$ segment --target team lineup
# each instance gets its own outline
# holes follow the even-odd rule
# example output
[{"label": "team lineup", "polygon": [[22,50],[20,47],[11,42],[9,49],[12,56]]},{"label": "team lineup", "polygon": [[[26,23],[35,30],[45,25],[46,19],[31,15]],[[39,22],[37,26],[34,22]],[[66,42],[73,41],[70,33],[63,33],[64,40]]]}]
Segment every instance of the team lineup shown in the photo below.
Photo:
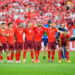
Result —
[{"label": "team lineup", "polygon": [[[8,25],[8,27],[7,29],[5,23],[3,23],[1,24],[0,33],[0,55],[1,63],[3,63],[3,50],[6,52],[7,58],[8,63],[14,63],[13,59],[15,55],[16,61],[16,63],[21,63],[20,60],[21,55],[21,51],[23,48],[23,41],[24,43],[23,59],[23,63],[27,62],[26,61],[26,56],[27,50],[29,47],[31,54],[32,63],[37,63],[41,62],[39,59],[40,52],[42,39],[44,33],[47,33],[48,39],[48,62],[50,62],[50,60],[53,64],[55,56],[56,43],[56,39],[55,35],[56,37],[56,32],[59,32],[60,33],[59,40],[59,48],[58,53],[59,59],[59,63],[61,63],[61,53],[63,46],[65,47],[66,51],[66,62],[70,62],[68,63],[72,62],[69,60],[69,48],[68,43],[70,35],[69,35],[65,29],[63,32],[57,29],[56,28],[54,23],[52,22],[49,23],[49,26],[51,27],[46,28],[44,27],[41,21],[40,20],[36,26],[33,26],[31,21],[30,20],[25,28],[24,29],[21,23],[18,24],[18,27],[14,27],[13,25],[14,24],[10,22]],[[25,34],[25,43],[23,39],[23,38],[23,34]],[[34,54],[36,58],[34,61],[34,56]],[[52,59],[50,59],[50,57],[52,54]],[[14,51],[16,50],[16,52],[14,55]]]}]

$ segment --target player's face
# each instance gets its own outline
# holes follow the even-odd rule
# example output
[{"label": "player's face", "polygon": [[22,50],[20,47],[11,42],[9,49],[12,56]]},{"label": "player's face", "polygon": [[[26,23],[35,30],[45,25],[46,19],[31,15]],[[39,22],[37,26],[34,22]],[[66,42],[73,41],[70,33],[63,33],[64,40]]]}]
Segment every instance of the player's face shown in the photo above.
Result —
[{"label": "player's face", "polygon": [[19,24],[18,27],[21,28],[22,28],[22,24]]},{"label": "player's face", "polygon": [[63,34],[64,34],[65,37],[67,34],[67,32],[65,30]]},{"label": "player's face", "polygon": [[61,28],[64,28],[64,24],[63,25],[62,23]]},{"label": "player's face", "polygon": [[1,28],[4,29],[5,29],[5,24],[1,25]]},{"label": "player's face", "polygon": [[13,28],[13,24],[10,24],[9,27],[9,29],[12,29]]},{"label": "player's face", "polygon": [[51,23],[50,26],[52,28],[54,28],[54,23]]},{"label": "player's face", "polygon": [[41,27],[43,26],[42,22],[38,22],[38,25],[36,26]]}]

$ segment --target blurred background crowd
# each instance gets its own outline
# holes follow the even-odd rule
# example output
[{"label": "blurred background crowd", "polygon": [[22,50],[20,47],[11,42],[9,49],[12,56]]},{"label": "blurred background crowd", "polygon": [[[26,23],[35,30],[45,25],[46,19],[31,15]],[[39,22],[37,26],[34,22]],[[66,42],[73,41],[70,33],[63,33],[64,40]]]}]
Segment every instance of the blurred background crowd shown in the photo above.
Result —
[{"label": "blurred background crowd", "polygon": [[20,22],[23,23],[23,26],[26,26],[27,22],[30,21],[34,24],[32,25],[36,25],[38,21],[42,21],[42,22],[44,25],[47,24],[48,20],[51,19],[56,25],[58,28],[61,24],[65,24],[68,29],[75,28],[75,0],[0,0],[0,24],[3,22],[7,23],[6,24],[7,26],[9,22],[13,22],[13,23],[16,27]]}]

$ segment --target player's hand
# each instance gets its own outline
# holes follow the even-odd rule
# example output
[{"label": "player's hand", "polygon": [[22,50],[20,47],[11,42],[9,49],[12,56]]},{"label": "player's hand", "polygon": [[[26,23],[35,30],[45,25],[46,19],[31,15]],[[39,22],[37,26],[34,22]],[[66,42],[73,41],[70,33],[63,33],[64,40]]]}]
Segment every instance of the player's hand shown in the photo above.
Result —
[{"label": "player's hand", "polygon": [[59,48],[61,52],[62,48],[62,47]]},{"label": "player's hand", "polygon": [[69,49],[69,46],[64,47],[67,49]]},{"label": "player's hand", "polygon": [[1,42],[0,45],[1,46],[2,46]]},{"label": "player's hand", "polygon": [[8,37],[9,37],[9,34],[5,35]]}]

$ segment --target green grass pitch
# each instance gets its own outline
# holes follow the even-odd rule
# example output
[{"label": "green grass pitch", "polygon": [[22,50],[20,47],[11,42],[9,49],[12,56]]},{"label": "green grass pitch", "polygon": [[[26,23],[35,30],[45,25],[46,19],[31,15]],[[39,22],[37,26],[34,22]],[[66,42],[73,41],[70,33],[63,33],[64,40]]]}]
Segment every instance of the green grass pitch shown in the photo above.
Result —
[{"label": "green grass pitch", "polygon": [[[55,63],[50,63],[52,62],[48,63],[48,59],[47,52],[46,53],[46,60],[43,60],[43,54],[44,53],[40,52],[40,61],[42,62],[38,63],[31,63],[31,59],[30,54],[28,51],[26,59],[26,63],[24,65],[23,63],[17,64],[16,63],[12,64],[7,64],[6,61],[7,63],[6,58],[5,52],[4,55],[3,54],[5,62],[6,63],[1,64],[0,62],[0,75],[75,75],[75,52],[70,52],[70,57],[71,63],[66,63],[66,60],[62,60],[62,62],[60,65],[58,62],[58,52],[56,52],[55,59]],[[23,60],[23,55],[21,55],[21,63]]]}]

